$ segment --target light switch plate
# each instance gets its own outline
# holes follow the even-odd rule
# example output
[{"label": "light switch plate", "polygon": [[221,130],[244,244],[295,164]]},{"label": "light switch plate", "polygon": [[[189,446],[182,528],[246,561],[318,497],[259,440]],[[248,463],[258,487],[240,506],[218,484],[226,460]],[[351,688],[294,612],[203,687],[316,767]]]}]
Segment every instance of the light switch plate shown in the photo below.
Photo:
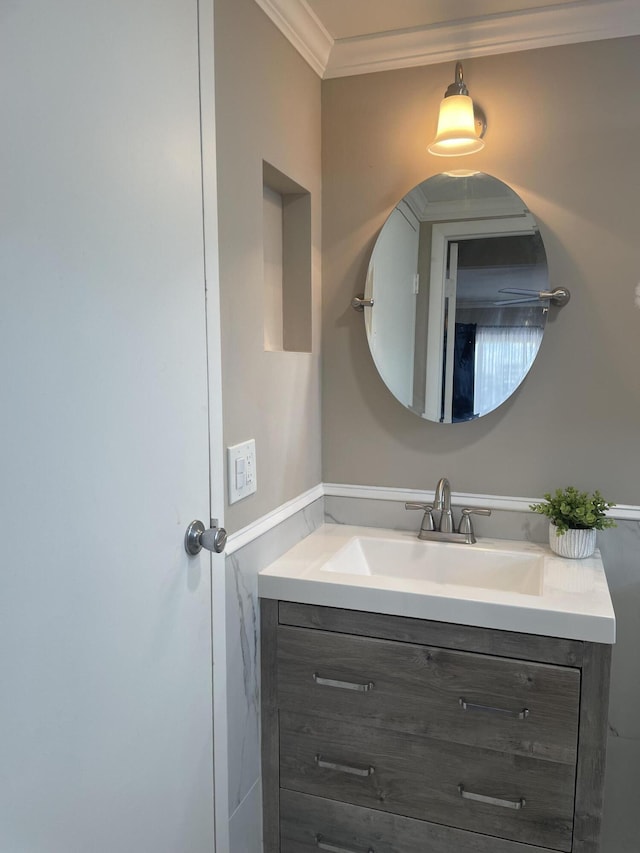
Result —
[{"label": "light switch plate", "polygon": [[229,504],[233,504],[257,491],[255,440],[253,439],[227,448],[228,492]]}]

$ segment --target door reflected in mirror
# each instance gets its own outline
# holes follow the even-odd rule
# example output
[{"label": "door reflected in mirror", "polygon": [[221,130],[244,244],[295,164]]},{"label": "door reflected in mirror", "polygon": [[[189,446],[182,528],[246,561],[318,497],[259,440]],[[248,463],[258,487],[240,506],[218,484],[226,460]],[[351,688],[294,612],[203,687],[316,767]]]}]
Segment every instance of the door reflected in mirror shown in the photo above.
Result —
[{"label": "door reflected in mirror", "polygon": [[544,246],[536,222],[518,195],[501,181],[482,173],[448,173],[431,177],[410,191],[391,212],[376,241],[369,264],[364,297],[373,300],[373,306],[365,309],[365,324],[370,350],[380,376],[394,396],[409,409],[427,420],[448,423],[471,421],[494,410],[513,394],[528,372],[540,347],[550,302],[537,294],[548,290],[548,272]]}]

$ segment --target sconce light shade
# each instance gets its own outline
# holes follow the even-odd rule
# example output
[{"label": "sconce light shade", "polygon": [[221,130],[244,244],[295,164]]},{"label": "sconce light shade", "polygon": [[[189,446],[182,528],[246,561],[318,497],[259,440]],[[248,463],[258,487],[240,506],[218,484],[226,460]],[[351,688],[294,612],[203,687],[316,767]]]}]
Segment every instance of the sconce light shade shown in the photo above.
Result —
[{"label": "sconce light shade", "polygon": [[474,114],[474,105],[462,78],[462,64],[456,63],[456,80],[448,89],[441,103],[436,136],[432,143],[428,147],[428,151],[432,154],[440,156],[461,156],[479,151],[484,147],[484,143],[476,128],[477,124]]}]

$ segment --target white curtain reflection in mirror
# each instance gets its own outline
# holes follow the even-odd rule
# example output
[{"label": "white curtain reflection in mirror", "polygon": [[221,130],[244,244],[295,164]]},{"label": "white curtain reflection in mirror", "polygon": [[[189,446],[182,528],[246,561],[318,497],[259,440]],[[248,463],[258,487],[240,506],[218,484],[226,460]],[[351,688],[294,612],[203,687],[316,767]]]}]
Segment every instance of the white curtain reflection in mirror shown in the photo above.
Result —
[{"label": "white curtain reflection in mirror", "polygon": [[543,329],[537,326],[477,326],[476,331],[474,366],[474,410],[480,417],[498,407],[522,381],[527,373],[539,349],[543,334]]}]

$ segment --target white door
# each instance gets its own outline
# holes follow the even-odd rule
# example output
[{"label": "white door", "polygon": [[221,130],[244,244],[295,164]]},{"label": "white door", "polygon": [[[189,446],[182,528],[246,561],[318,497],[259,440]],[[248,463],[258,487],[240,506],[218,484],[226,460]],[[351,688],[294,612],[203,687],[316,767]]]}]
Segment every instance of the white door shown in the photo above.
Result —
[{"label": "white door", "polygon": [[401,203],[391,212],[379,236],[372,254],[369,272],[374,302],[373,308],[365,313],[369,343],[373,359],[386,385],[403,405],[410,407],[413,403],[414,363],[418,257],[419,245],[419,223],[409,207]]},{"label": "white door", "polygon": [[[214,848],[212,686],[211,560],[207,551],[189,559],[182,542],[190,520],[220,514],[219,452],[213,453],[213,510],[210,502],[203,232],[211,233],[215,217],[203,218],[203,174],[200,132],[211,133],[211,100],[202,126],[200,120],[197,0],[18,0],[0,5],[0,669],[0,851],[14,853],[210,853]],[[212,51],[211,0],[207,0],[201,49],[209,65]],[[209,365],[219,372],[215,326]],[[212,139],[205,148],[205,171],[211,171]],[[213,417],[213,448],[219,448],[218,421]],[[212,195],[209,187],[204,195],[205,214]],[[211,269],[216,251],[208,248]]]}]

